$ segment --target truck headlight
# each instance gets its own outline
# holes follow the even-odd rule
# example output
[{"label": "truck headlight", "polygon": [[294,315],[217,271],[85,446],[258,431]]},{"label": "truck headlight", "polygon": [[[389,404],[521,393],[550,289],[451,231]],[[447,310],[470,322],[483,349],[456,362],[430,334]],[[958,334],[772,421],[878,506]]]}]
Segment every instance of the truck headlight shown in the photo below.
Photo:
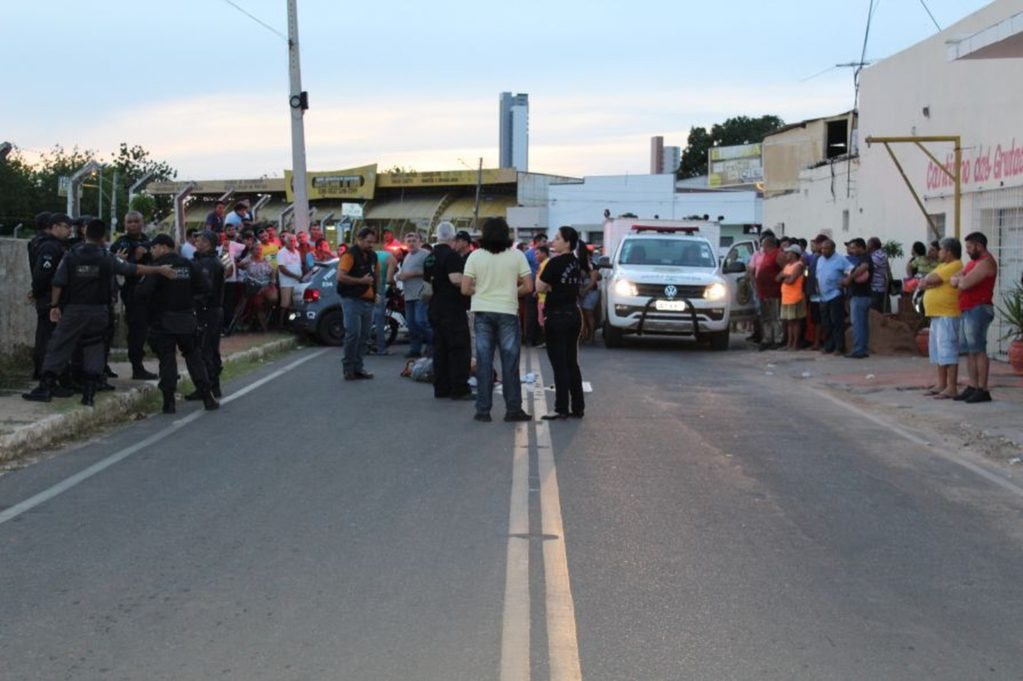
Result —
[{"label": "truck headlight", "polygon": [[727,295],[727,287],[723,284],[719,282],[716,282],[706,287],[704,294],[704,299],[712,301],[716,301],[724,299]]},{"label": "truck headlight", "polygon": [[618,295],[626,297],[634,297],[638,295],[638,291],[635,285],[626,279],[622,278],[616,280],[614,287],[614,292]]}]

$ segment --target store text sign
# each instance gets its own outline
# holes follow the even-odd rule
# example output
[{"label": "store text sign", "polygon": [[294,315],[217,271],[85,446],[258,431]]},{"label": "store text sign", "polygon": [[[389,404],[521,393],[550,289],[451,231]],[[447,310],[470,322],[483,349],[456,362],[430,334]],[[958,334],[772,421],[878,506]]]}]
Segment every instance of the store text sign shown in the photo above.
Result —
[{"label": "store text sign", "polygon": [[[963,185],[983,183],[993,181],[1003,181],[1014,177],[1023,176],[1023,146],[1018,145],[1014,138],[1009,145],[998,144],[993,147],[978,146],[975,155],[967,156],[965,150],[961,165],[961,180]],[[933,190],[954,187],[954,180],[950,177],[937,165],[929,160],[926,181],[928,190]],[[953,153],[948,153],[943,168],[953,174],[955,166]]]}]

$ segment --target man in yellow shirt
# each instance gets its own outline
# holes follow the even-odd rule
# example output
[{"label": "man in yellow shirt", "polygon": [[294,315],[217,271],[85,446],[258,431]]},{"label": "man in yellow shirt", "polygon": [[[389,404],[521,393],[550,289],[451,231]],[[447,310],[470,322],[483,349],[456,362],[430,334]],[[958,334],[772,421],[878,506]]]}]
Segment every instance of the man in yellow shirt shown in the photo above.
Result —
[{"label": "man in yellow shirt", "polygon": [[958,302],[958,290],[951,285],[950,280],[962,269],[960,241],[947,236],[939,241],[939,265],[921,281],[920,288],[925,291],[923,300],[925,313],[930,320],[929,345],[929,356],[931,363],[937,366],[937,384],[926,392],[938,399],[953,399],[957,394],[960,313]]}]

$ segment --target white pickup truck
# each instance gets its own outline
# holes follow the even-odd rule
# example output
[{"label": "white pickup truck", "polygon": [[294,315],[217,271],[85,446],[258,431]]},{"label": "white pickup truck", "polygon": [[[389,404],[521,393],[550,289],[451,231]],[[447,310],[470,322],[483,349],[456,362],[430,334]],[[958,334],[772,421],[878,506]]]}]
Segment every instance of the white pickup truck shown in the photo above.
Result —
[{"label": "white pickup truck", "polygon": [[731,322],[753,318],[753,302],[745,264],[754,251],[754,242],[734,243],[720,263],[718,255],[720,227],[717,223],[619,218],[605,222],[605,247],[612,256],[600,258],[598,265],[604,272],[601,285],[604,344],[610,348],[621,347],[625,335],[660,335],[689,336],[708,341],[713,350],[728,349]]}]

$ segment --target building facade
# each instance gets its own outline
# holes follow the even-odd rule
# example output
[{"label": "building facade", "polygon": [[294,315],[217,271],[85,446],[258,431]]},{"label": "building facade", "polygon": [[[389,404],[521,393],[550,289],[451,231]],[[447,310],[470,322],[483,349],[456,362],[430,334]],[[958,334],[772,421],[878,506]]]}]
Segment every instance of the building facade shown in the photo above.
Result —
[{"label": "building facade", "polygon": [[[1018,85],[1023,79],[1023,0],[998,0],[928,39],[862,71],[858,117],[845,115],[808,123],[803,138],[796,134],[793,142],[814,151],[790,163],[799,153],[785,142],[794,132],[788,128],[765,139],[765,187],[764,224],[788,234],[808,237],[823,230],[841,240],[874,236],[899,242],[908,255],[913,241],[927,242],[943,236],[962,237],[973,231],[984,232],[999,263],[999,297],[1020,283],[1023,272],[1023,122],[1017,110],[1023,101]],[[923,138],[959,136],[961,197],[956,211],[954,143],[931,141],[882,144],[877,138]],[[829,140],[840,136],[832,124],[844,118],[848,121],[849,153],[828,156]],[[997,316],[988,341],[1004,353],[1007,341],[998,341],[1006,333]],[[903,272],[905,259],[894,263],[895,274]],[[906,179],[892,158],[894,153]]]}]

